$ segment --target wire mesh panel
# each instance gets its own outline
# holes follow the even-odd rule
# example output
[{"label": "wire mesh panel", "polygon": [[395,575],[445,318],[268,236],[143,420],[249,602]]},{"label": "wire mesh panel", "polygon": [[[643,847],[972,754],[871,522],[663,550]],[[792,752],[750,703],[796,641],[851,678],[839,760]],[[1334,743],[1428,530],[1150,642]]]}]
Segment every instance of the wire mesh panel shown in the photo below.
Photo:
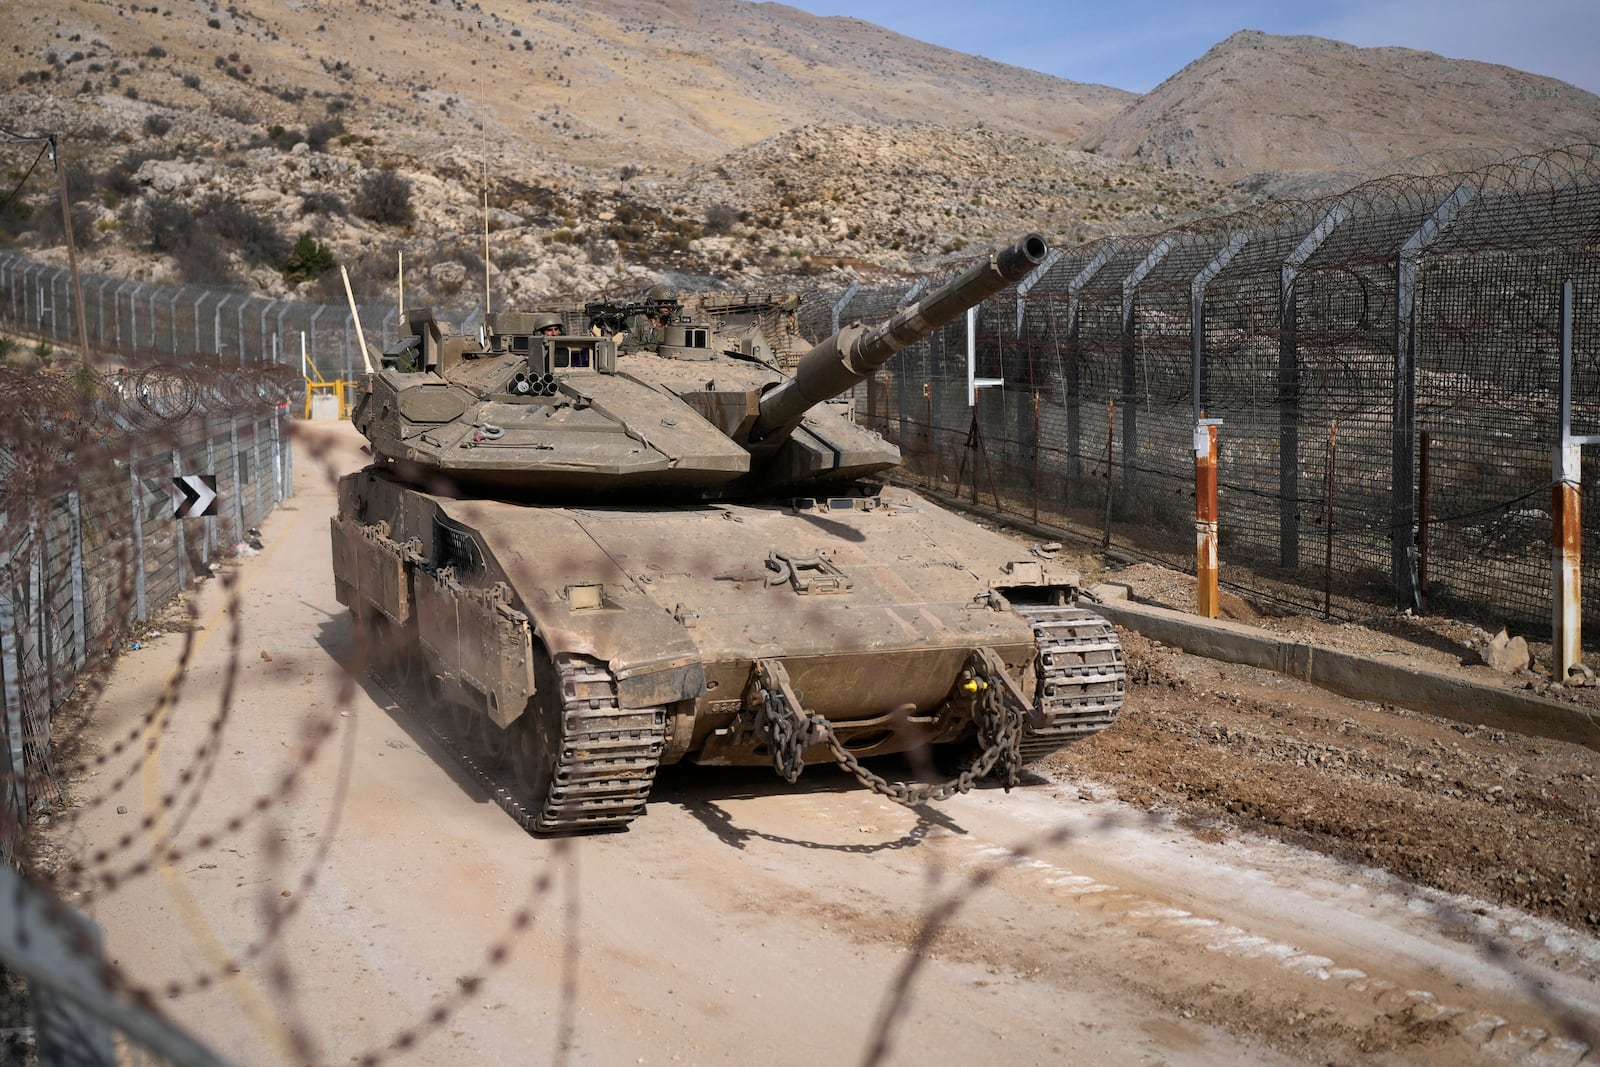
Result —
[{"label": "wire mesh panel", "polygon": [[[954,323],[902,354],[870,389],[866,421],[901,445],[908,480],[1011,515],[1105,540],[1193,569],[1194,415],[1219,419],[1220,541],[1229,580],[1263,595],[1346,612],[1407,602],[1401,580],[1418,582],[1426,606],[1547,635],[1550,627],[1550,489],[1557,420],[1558,298],[1563,281],[1575,283],[1573,433],[1600,434],[1600,157],[1586,147],[1504,162],[1480,172],[1377,180],[1325,201],[1277,204],[1163,233],[1068,249],[1031,283],[1018,326],[1014,289],[990,299],[979,312],[976,374],[1005,381],[968,404],[965,325]],[[851,293],[845,318],[887,318],[903,289],[877,286]],[[1584,529],[1584,590],[1593,596],[1600,572],[1593,509]],[[802,321],[815,336],[827,333],[835,290],[812,299]],[[1596,448],[1583,455],[1584,487],[1593,485]]]}]

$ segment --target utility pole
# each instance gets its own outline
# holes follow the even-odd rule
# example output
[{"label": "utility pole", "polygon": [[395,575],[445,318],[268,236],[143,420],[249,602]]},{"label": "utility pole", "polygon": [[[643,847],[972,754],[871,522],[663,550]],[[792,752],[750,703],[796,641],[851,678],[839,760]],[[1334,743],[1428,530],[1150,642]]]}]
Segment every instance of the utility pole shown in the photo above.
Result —
[{"label": "utility pole", "polygon": [[48,136],[49,149],[56,174],[63,221],[63,230],[66,242],[73,288],[73,297],[81,349],[81,359],[86,366],[93,362],[86,322],[85,309],[75,245],[74,233],[64,167],[60,157],[57,134],[51,132]]}]

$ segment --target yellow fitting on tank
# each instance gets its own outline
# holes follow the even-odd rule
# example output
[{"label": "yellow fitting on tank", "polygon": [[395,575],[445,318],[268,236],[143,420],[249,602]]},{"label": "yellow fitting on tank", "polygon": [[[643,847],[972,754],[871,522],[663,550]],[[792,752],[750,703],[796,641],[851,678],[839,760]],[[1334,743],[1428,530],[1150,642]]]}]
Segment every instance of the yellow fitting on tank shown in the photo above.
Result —
[{"label": "yellow fitting on tank", "polygon": [[987,689],[987,684],[977,679],[969,679],[960,686],[961,690],[969,694],[973,694],[983,689]]}]

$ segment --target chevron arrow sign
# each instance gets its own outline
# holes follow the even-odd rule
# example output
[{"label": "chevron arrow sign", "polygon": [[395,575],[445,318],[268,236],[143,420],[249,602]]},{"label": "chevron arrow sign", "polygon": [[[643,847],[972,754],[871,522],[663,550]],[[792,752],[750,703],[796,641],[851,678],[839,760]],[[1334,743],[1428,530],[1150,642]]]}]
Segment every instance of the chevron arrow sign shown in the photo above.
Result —
[{"label": "chevron arrow sign", "polygon": [[173,478],[174,491],[172,496],[175,518],[188,519],[215,515],[217,511],[216,477],[212,475],[186,475]]}]

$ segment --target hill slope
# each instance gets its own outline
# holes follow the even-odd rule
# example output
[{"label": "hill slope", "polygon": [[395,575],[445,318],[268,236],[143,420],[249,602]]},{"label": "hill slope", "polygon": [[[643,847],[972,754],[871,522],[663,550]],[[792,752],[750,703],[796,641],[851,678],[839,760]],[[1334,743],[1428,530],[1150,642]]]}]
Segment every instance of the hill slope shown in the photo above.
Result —
[{"label": "hill slope", "polygon": [[1142,161],[1231,181],[1262,172],[1367,171],[1418,154],[1464,148],[1537,148],[1600,138],[1600,97],[1556,80],[1503,67],[1400,48],[1361,48],[1320,38],[1271,36],[1253,30],[1234,34],[1081,139],[1076,146],[1120,159]]}]

